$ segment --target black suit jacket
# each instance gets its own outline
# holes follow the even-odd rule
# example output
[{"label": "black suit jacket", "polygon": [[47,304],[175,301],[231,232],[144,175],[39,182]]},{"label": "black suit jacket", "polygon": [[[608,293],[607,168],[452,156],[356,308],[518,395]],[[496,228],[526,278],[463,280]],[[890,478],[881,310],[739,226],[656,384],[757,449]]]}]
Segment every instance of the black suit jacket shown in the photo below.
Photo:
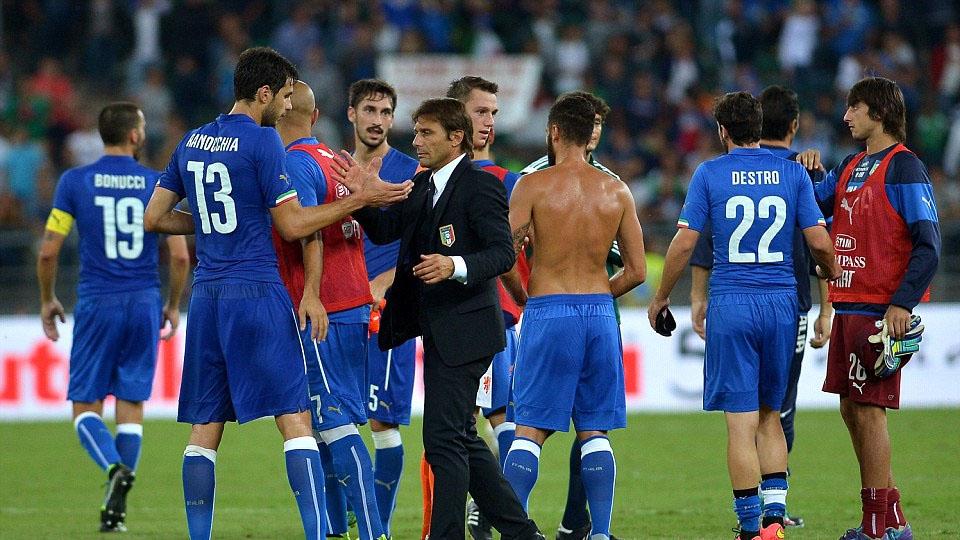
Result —
[{"label": "black suit jacket", "polygon": [[[381,319],[379,345],[384,351],[417,336],[426,335],[433,339],[444,363],[451,366],[461,365],[498,352],[505,348],[504,324],[497,292],[496,277],[512,268],[514,261],[505,188],[496,177],[475,167],[465,155],[455,168],[440,198],[434,207],[432,223],[428,226],[429,237],[417,239],[423,253],[413,253],[420,213],[427,211],[426,200],[431,170],[423,171],[412,178],[415,185],[408,199],[384,210],[367,208],[353,214],[373,242],[379,244],[400,240],[396,277],[386,296],[387,304]],[[467,268],[467,284],[449,278],[436,285],[426,285],[412,274],[412,267],[420,262],[420,255],[433,253],[462,256]]]}]

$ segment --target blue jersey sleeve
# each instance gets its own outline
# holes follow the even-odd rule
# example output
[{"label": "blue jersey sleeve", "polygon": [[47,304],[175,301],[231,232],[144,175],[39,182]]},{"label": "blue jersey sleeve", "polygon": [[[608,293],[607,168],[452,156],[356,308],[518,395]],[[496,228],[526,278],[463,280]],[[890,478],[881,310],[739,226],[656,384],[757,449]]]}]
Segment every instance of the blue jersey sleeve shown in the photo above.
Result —
[{"label": "blue jersey sleeve", "polygon": [[257,178],[265,206],[271,208],[276,206],[296,195],[293,185],[286,173],[285,166],[285,150],[278,133],[272,129],[261,129],[261,143],[258,148],[257,159]]},{"label": "blue jersey sleeve", "polygon": [[72,171],[67,171],[61,177],[56,188],[53,207],[76,217],[76,207],[74,193],[75,182],[72,181]]},{"label": "blue jersey sleeve", "polygon": [[678,227],[692,229],[702,233],[709,218],[709,205],[708,198],[707,173],[705,169],[705,164],[701,164],[694,173],[690,183],[684,204],[681,210],[678,222]]},{"label": "blue jersey sleeve", "polygon": [[814,189],[806,170],[802,174],[797,174],[798,190],[796,224],[802,229],[814,226],[821,225],[825,226],[826,222],[814,196]]},{"label": "blue jersey sleeve", "polygon": [[713,266],[713,244],[712,231],[708,223],[701,232],[690,258],[690,265],[704,268],[710,270]]},{"label": "blue jersey sleeve", "polygon": [[892,158],[885,182],[886,192],[891,205],[904,220],[910,233],[912,247],[907,269],[901,282],[890,303],[912,310],[918,303],[934,277],[939,262],[941,250],[941,234],[932,187],[926,168],[920,160],[912,153],[902,152]]},{"label": "blue jersey sleeve", "polygon": [[[325,182],[322,177],[322,172],[316,162],[306,152],[299,150],[293,150],[286,154],[285,162],[287,174],[297,192],[301,206],[317,206],[325,197]],[[318,183],[315,178],[318,171],[321,178],[318,191]]]},{"label": "blue jersey sleeve", "polygon": [[505,176],[503,181],[507,194],[508,202],[513,190],[515,187],[517,182],[520,178],[520,174],[516,173],[517,172],[508,171]]},{"label": "blue jersey sleeve", "polygon": [[157,186],[164,188],[173,192],[182,198],[186,197],[186,193],[180,172],[179,159],[185,144],[192,132],[188,132],[181,141],[172,155],[169,163],[164,171],[160,176],[157,182]]}]

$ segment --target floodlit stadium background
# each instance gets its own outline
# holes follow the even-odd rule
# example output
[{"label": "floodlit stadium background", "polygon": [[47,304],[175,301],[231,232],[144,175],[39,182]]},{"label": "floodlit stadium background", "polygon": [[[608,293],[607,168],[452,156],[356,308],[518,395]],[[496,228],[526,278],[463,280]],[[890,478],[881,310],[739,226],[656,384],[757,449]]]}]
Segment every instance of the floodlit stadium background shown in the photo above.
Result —
[{"label": "floodlit stadium background", "polygon": [[[679,339],[655,339],[639,311],[658,282],[662,261],[693,167],[720,152],[711,113],[712,98],[731,89],[758,93],[766,84],[784,84],[796,90],[801,100],[801,127],[794,149],[819,148],[828,167],[861,148],[842,125],[846,89],[866,73],[894,78],[902,87],[908,104],[908,145],[924,160],[934,183],[943,236],[943,257],[933,287],[934,304],[920,308],[928,327],[923,354],[905,374],[905,406],[960,404],[946,382],[960,380],[960,342],[948,321],[960,321],[960,81],[960,25],[960,1],[924,0],[913,2],[851,0],[807,1],[765,0],[645,1],[385,1],[380,2],[158,1],[4,2],[0,11],[0,405],[0,419],[67,418],[65,391],[69,338],[53,345],[41,338],[34,267],[36,248],[60,172],[99,157],[96,112],[110,100],[129,99],[141,104],[147,118],[148,146],[142,161],[161,170],[184,131],[228,110],[233,100],[232,73],[238,53],[250,45],[271,45],[293,60],[317,94],[322,116],[316,127],[316,136],[333,147],[352,147],[352,131],[345,114],[347,85],[358,78],[381,76],[396,86],[401,96],[390,143],[410,154],[409,111],[423,98],[442,93],[450,80],[468,73],[480,74],[501,84],[494,154],[497,162],[515,171],[544,153],[543,132],[547,109],[557,93],[584,88],[604,97],[612,107],[596,157],[630,184],[646,234],[649,281],[623,299],[628,396],[633,409],[697,409],[702,348],[681,309]],[[174,410],[183,332],[162,350],[151,414],[167,415]],[[57,291],[69,313],[74,305],[78,265],[75,233],[62,252]],[[817,390],[824,353],[809,351],[799,403],[831,407],[834,401]],[[688,301],[686,279],[672,296],[676,305]]]}]

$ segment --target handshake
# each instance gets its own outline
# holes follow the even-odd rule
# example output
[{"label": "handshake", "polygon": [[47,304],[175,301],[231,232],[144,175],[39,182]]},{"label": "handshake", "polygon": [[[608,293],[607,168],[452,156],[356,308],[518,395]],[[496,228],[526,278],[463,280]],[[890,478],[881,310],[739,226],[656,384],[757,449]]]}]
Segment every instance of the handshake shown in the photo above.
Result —
[{"label": "handshake", "polygon": [[873,370],[877,378],[884,379],[890,377],[906,364],[911,358],[914,353],[918,352],[924,328],[918,315],[911,315],[907,331],[902,339],[893,338],[889,333],[885,319],[877,320],[875,324],[880,331],[868,337],[868,342],[873,345],[879,354]]}]

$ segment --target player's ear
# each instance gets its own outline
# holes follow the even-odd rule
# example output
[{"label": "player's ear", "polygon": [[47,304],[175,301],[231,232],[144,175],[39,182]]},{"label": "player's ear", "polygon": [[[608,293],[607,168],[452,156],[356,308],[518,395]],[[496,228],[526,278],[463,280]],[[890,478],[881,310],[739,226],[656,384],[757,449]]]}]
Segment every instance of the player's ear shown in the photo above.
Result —
[{"label": "player's ear", "polygon": [[318,121],[320,114],[320,113],[319,109],[315,108],[314,109],[311,116],[311,126],[312,126]]},{"label": "player's ear", "polygon": [[354,108],[355,107],[350,106],[347,111],[347,115],[348,119],[349,122],[354,123],[356,120],[356,112]]},{"label": "player's ear", "polygon": [[262,104],[268,104],[272,100],[273,96],[272,90],[269,85],[262,85],[257,91],[256,96],[256,100]]},{"label": "player's ear", "polygon": [[459,147],[463,141],[464,137],[464,130],[454,130],[448,133],[448,140],[453,144],[450,146]]}]

